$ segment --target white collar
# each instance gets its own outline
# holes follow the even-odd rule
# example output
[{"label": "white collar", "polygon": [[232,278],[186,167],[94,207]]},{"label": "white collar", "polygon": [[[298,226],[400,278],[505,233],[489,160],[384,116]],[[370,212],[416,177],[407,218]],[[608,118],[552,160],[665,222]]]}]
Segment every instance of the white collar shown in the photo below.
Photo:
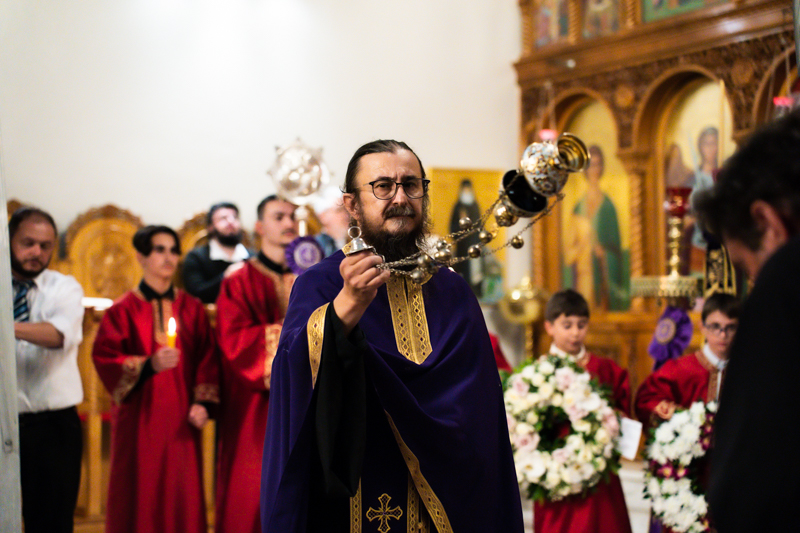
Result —
[{"label": "white collar", "polygon": [[586,354],[586,348],[582,345],[580,350],[578,354],[574,355],[564,351],[559,348],[553,343],[551,343],[549,353],[560,357],[567,357],[572,358],[576,361],[582,361]]},{"label": "white collar", "polygon": [[229,255],[222,246],[218,243],[216,239],[211,239],[209,242],[209,256],[211,260],[221,260],[232,263],[247,260],[250,255],[244,245],[240,243],[236,245],[233,254]]},{"label": "white collar", "polygon": [[708,344],[709,343],[705,343],[702,350],[704,355],[708,361],[720,371],[724,370],[728,362],[727,360],[722,360],[712,352]]}]

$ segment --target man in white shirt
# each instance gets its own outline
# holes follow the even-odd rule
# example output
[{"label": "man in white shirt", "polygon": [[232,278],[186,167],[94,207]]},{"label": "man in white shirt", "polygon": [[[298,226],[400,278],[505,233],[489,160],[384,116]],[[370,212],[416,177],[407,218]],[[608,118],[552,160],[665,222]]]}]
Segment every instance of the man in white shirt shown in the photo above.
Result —
[{"label": "man in white shirt", "polygon": [[51,216],[40,209],[25,207],[16,211],[9,221],[13,285],[17,372],[23,518],[26,533],[73,532],[73,516],[79,488],[82,436],[76,405],[84,399],[77,360],[78,347],[82,339],[83,291],[75,278],[47,269],[56,243],[56,226]]},{"label": "man in white shirt", "polygon": [[251,255],[242,243],[243,234],[237,206],[227,202],[221,202],[211,206],[207,215],[207,229],[209,240],[207,245],[194,248],[185,256],[183,268],[183,278],[186,291],[200,299],[204,303],[214,303],[218,296],[222,279],[231,265],[239,265]]}]

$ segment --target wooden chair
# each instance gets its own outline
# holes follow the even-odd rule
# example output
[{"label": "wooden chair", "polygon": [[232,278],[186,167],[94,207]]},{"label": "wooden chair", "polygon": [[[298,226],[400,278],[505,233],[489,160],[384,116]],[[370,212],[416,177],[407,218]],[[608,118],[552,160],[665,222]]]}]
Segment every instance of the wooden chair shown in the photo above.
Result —
[{"label": "wooden chair", "polygon": [[75,277],[84,289],[85,296],[115,299],[136,286],[141,279],[142,269],[137,261],[132,243],[132,237],[143,225],[140,218],[125,210],[111,204],[91,209],[77,217],[67,230],[65,240],[69,273]]}]

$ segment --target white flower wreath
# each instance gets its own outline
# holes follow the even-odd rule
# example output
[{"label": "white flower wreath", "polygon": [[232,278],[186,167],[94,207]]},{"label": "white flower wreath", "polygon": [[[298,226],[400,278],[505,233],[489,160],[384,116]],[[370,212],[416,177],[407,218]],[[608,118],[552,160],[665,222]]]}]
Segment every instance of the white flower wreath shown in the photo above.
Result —
[{"label": "white flower wreath", "polygon": [[676,411],[672,418],[660,424],[651,435],[645,454],[648,464],[645,474],[645,496],[653,501],[653,514],[666,526],[679,533],[701,533],[710,531],[707,502],[698,480],[701,467],[700,459],[704,457],[711,444],[711,436],[717,403],[694,402],[688,410]]},{"label": "white flower wreath", "polygon": [[541,501],[557,501],[570,495],[583,493],[598,483],[601,479],[619,468],[619,454],[615,448],[620,429],[618,416],[609,403],[597,382],[572,359],[548,354],[544,355],[520,368],[505,381],[505,404],[518,481],[530,499]]}]

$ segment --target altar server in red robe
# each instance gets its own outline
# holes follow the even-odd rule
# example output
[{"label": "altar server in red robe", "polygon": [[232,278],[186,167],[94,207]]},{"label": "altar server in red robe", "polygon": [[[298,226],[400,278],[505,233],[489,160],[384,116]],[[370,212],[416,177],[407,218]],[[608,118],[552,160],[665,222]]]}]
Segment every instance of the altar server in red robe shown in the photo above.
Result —
[{"label": "altar server in red robe", "polygon": [[[218,401],[217,368],[214,337],[201,301],[173,287],[172,281],[180,255],[179,239],[174,230],[164,226],[148,226],[136,232],[133,241],[144,274],[138,288],[123,295],[104,315],[94,345],[92,357],[101,380],[111,394],[115,404],[112,420],[111,455],[106,533],[206,533],[207,525],[202,485],[200,431],[208,419],[208,409]],[[177,330],[174,336],[168,334],[169,318],[175,318]]]},{"label": "altar server in red robe", "polygon": [[218,334],[222,355],[221,391],[222,401],[218,425],[219,449],[216,496],[216,533],[260,533],[259,502],[262,458],[268,411],[271,370],[291,289],[295,276],[286,267],[286,247],[298,236],[294,214],[296,206],[273,195],[264,199],[258,206],[256,232],[260,238],[260,252],[223,280],[217,303]]},{"label": "altar server in red robe", "polygon": [[675,411],[676,407],[687,408],[697,401],[710,402],[718,399],[728,358],[728,353],[737,328],[740,304],[735,296],[716,292],[705,301],[701,314],[702,322],[701,329],[706,340],[702,350],[669,361],[647,378],[640,386],[636,397],[635,408],[637,416],[645,425],[658,425],[661,421],[670,419]]},{"label": "altar server in red robe", "polygon": [[[628,372],[610,359],[587,352],[584,341],[588,332],[589,318],[588,304],[582,295],[570,288],[554,294],[545,307],[545,329],[553,340],[549,353],[564,357],[572,357],[601,384],[612,391],[611,406],[625,416],[630,412],[631,396]],[[561,500],[534,504],[534,533],[631,533],[630,521],[619,477],[612,473],[608,482],[601,480],[586,496],[574,495]]]},{"label": "altar server in red robe", "polygon": [[[738,299],[733,294],[715,293],[705,300],[701,315],[701,330],[706,340],[702,350],[670,360],[647,377],[638,389],[635,404],[636,415],[645,426],[656,427],[663,421],[671,418],[677,408],[688,408],[697,401],[710,402],[718,400],[728,359],[728,353],[737,328],[740,306]],[[661,532],[667,533],[673,530],[662,526]]]}]

